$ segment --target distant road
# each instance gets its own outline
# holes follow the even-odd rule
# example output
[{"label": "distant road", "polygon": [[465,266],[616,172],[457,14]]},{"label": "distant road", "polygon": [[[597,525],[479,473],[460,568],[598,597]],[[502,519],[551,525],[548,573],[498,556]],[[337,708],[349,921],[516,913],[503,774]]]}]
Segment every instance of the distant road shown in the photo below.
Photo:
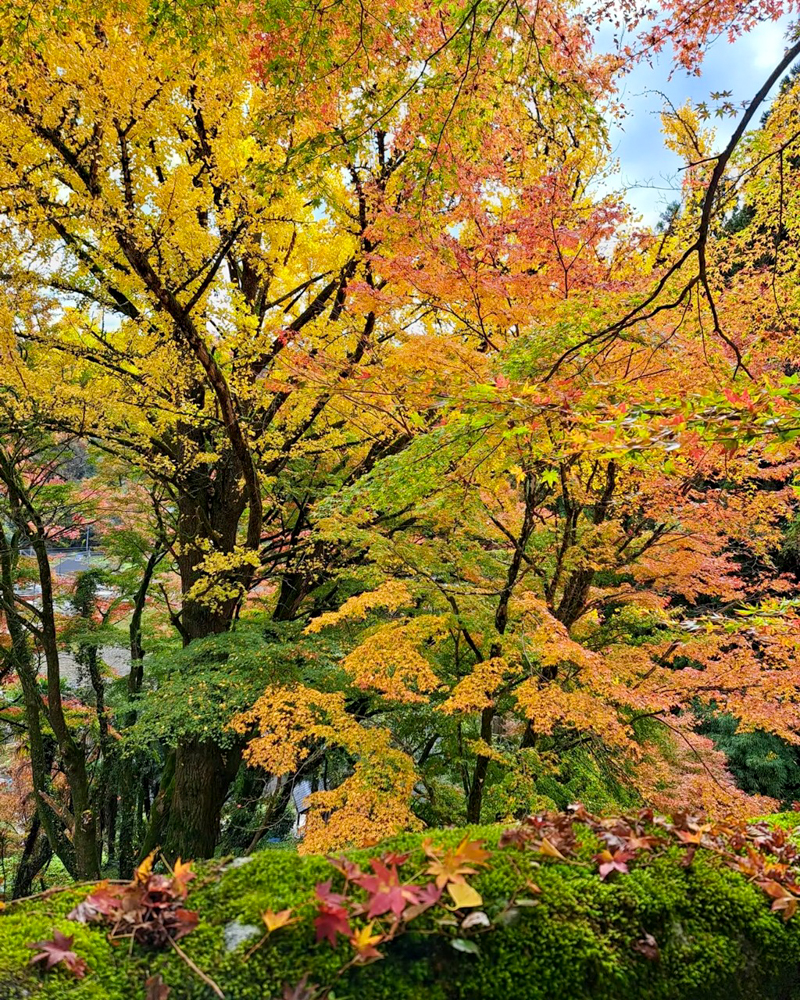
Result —
[{"label": "distant road", "polygon": [[103,560],[103,553],[98,550],[88,551],[84,548],[79,550],[53,550],[48,553],[55,573],[60,576],[74,575],[89,569],[91,565],[98,563]]},{"label": "distant road", "polygon": [[[59,576],[70,576],[82,572],[103,561],[104,555],[102,551],[97,549],[89,551],[85,549],[71,550],[49,550],[48,554],[53,572]],[[22,554],[32,558],[34,553],[29,549]]]}]

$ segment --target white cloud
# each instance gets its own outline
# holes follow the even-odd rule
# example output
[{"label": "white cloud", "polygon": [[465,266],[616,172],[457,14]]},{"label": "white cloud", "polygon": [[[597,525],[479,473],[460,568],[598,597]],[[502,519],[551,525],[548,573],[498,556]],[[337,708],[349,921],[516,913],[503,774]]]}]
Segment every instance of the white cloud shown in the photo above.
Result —
[{"label": "white cloud", "polygon": [[[696,103],[710,100],[711,92],[730,91],[734,102],[746,102],[751,98],[780,59],[785,49],[789,20],[785,18],[779,21],[763,23],[732,43],[725,37],[718,38],[710,48],[703,65],[700,78],[677,71],[670,80],[670,57],[664,52],[652,67],[641,64],[624,80],[622,99],[629,113],[621,123],[612,127],[612,143],[620,164],[619,183],[627,189],[629,201],[647,224],[653,224],[668,203],[677,197],[680,187],[680,160],[663,147],[659,115],[665,94],[676,108],[688,100]],[[718,148],[722,147],[735,127],[736,118],[715,119]]]}]

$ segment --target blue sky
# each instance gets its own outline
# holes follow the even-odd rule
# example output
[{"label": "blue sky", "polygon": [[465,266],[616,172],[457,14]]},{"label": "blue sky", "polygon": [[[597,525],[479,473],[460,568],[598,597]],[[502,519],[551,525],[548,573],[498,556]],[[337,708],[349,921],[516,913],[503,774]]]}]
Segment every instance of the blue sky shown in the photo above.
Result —
[{"label": "blue sky", "polygon": [[[641,64],[624,80],[621,97],[629,113],[621,126],[612,128],[613,149],[620,164],[620,172],[613,186],[627,189],[629,201],[647,224],[655,223],[667,203],[675,200],[680,186],[680,159],[663,146],[659,115],[663,102],[657,91],[664,92],[677,108],[688,98],[695,103],[707,100],[712,91],[731,91],[733,102],[747,101],[757,91],[783,54],[788,20],[760,24],[753,31],[731,43],[725,37],[715,41],[704,60],[701,77],[691,76],[679,70],[670,80],[669,53],[663,53],[653,68]],[[717,130],[717,148],[721,150],[735,126],[735,118],[713,119]]]}]

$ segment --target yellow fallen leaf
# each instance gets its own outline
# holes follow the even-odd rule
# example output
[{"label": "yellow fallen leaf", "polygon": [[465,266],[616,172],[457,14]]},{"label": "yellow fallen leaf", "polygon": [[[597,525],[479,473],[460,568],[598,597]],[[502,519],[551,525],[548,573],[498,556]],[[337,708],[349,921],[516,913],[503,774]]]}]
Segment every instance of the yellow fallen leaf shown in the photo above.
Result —
[{"label": "yellow fallen leaf", "polygon": [[267,909],[262,915],[263,921],[269,933],[286,926],[288,926],[296,922],[297,918],[291,919],[292,909],[291,908],[276,912]]},{"label": "yellow fallen leaf", "polygon": [[546,838],[542,838],[539,849],[540,853],[553,858],[561,860],[566,860],[565,856]]},{"label": "yellow fallen leaf", "polygon": [[151,874],[156,854],[156,850],[155,850],[149,854],[136,869],[136,878],[138,881],[145,882]]},{"label": "yellow fallen leaf", "polygon": [[474,907],[481,906],[483,902],[481,895],[472,887],[465,883],[451,883],[447,885],[447,890],[457,907]]}]

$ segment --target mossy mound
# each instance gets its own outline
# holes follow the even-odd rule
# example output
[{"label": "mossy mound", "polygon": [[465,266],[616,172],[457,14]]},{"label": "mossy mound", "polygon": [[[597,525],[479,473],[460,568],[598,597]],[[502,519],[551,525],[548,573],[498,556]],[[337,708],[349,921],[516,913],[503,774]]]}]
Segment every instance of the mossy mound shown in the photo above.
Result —
[{"label": "mossy mound", "polygon": [[[470,878],[495,926],[481,933],[464,935],[479,946],[479,955],[453,948],[454,929],[435,923],[447,912],[439,908],[417,919],[413,931],[382,947],[387,957],[369,966],[340,972],[353,954],[345,941],[336,949],[315,942],[312,924],[314,884],[337,875],[325,859],[280,851],[265,852],[236,867],[205,866],[187,904],[200,912],[200,926],[180,943],[188,956],[217,982],[229,1000],[268,1000],[281,997],[307,974],[309,982],[332,988],[336,1000],[695,1000],[800,1000],[800,916],[785,922],[770,909],[765,894],[702,850],[687,867],[681,849],[637,857],[629,872],[602,883],[593,864],[552,862],[512,849],[494,851],[489,866]],[[214,994],[174,952],[147,952],[126,942],[109,943],[103,927],[70,922],[65,916],[87,889],[64,892],[10,907],[0,915],[0,999],[29,997],[77,1000],[145,1000],[147,976],[159,973],[171,988],[170,1000],[209,1000]],[[46,975],[30,968],[28,943],[50,937],[54,928],[75,936],[74,948],[91,969],[85,980],[75,980],[59,968]],[[245,956],[263,930],[262,912],[293,907],[303,918],[294,926],[280,929],[245,961]],[[452,846],[466,833],[496,846],[499,827],[435,832],[434,843]],[[519,908],[512,923],[497,921],[512,896],[532,895],[524,886],[529,878],[538,884],[537,905]],[[421,867],[420,835],[392,840],[391,848],[415,851],[406,870],[410,874]],[[657,939],[660,959],[646,959],[634,946],[648,934]],[[597,848],[588,835],[583,853],[587,857]],[[351,854],[363,863],[379,850]]]}]

